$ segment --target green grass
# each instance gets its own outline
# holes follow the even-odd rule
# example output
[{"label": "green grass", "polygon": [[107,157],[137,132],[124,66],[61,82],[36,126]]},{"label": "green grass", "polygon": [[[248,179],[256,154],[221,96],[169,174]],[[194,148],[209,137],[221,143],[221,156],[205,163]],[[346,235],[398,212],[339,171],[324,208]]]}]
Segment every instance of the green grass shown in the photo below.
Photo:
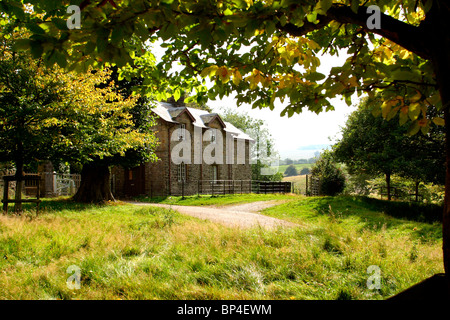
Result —
[{"label": "green grass", "polygon": [[251,194],[234,195],[230,194],[213,196],[209,195],[201,195],[185,196],[184,200],[181,196],[175,196],[153,197],[154,198],[146,197],[139,197],[135,199],[136,201],[154,203],[193,206],[207,206],[212,205],[217,206],[221,206],[246,203],[258,201],[279,200],[291,200],[298,199],[297,196],[289,194],[259,194],[249,193]]},{"label": "green grass", "polygon": [[[0,299],[384,299],[442,270],[441,228],[440,223],[416,214],[412,220],[401,215],[406,206],[352,197],[318,198],[290,197],[288,203],[264,210],[264,214],[294,221],[301,226],[268,231],[258,228],[246,230],[231,228],[185,216],[168,209],[135,206],[127,204],[83,205],[64,200],[43,200],[41,216],[35,217],[30,213],[22,217],[11,215],[0,217]],[[381,290],[370,290],[367,287],[369,265],[377,265],[381,271]],[[81,285],[79,290],[69,289],[65,282],[71,274],[65,271],[73,264],[81,269]],[[247,195],[210,199],[222,203],[237,203],[250,201]],[[200,204],[206,199],[191,199],[192,203]]]}]

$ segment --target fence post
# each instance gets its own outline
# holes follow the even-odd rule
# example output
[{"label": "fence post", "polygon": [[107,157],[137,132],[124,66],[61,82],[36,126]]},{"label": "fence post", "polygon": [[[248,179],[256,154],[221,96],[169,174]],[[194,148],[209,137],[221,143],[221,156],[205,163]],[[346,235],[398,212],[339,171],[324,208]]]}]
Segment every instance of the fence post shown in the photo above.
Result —
[{"label": "fence post", "polygon": [[308,195],[308,175],[306,175],[306,184],[305,195]]},{"label": "fence post", "polygon": [[3,189],[4,187],[3,194],[3,211],[6,215],[8,209],[8,205],[9,185],[9,181],[7,181],[4,177],[3,179],[4,183],[3,184]]},{"label": "fence post", "polygon": [[185,198],[184,195],[184,191],[185,179],[182,179],[182,200],[186,199]]}]

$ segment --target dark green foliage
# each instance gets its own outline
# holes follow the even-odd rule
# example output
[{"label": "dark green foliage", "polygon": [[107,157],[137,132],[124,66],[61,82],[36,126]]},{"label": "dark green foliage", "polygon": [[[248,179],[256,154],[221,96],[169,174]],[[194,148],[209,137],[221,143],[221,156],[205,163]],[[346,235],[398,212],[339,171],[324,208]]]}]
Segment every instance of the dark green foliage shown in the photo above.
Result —
[{"label": "dark green foliage", "polygon": [[311,170],[310,172],[310,169],[305,167],[306,168],[302,168],[299,174],[301,175],[305,175],[310,174]]},{"label": "dark green foliage", "polygon": [[299,174],[295,166],[291,164],[291,165],[288,166],[284,173],[284,175],[288,177],[291,176],[295,176]]},{"label": "dark green foliage", "polygon": [[320,178],[320,186],[319,191],[321,195],[327,195],[332,196],[336,195],[340,193],[344,190],[345,186],[345,176],[340,168],[338,168],[332,157],[330,152],[326,151],[320,156],[318,161],[314,164],[311,170],[311,174],[316,177]]}]

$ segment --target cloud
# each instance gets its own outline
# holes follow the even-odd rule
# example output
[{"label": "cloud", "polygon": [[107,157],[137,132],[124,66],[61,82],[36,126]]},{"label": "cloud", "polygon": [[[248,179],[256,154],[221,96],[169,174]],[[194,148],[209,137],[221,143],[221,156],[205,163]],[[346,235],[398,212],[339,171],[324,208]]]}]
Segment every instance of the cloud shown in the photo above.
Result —
[{"label": "cloud", "polygon": [[326,149],[327,148],[331,145],[328,144],[317,144],[315,145],[311,145],[301,146],[296,149],[298,150],[309,151]]}]

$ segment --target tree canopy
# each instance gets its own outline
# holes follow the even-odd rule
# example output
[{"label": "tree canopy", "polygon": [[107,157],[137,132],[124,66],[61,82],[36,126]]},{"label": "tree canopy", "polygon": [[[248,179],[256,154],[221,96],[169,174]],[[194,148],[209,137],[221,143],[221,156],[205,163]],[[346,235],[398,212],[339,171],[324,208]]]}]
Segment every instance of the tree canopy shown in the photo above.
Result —
[{"label": "tree canopy", "polygon": [[[339,161],[345,164],[349,173],[354,174],[385,175],[388,189],[388,199],[390,199],[390,177],[394,174],[420,182],[444,183],[445,170],[444,143],[444,134],[442,128],[432,124],[427,135],[407,135],[407,128],[399,124],[398,115],[388,122],[380,117],[374,117],[368,105],[376,105],[375,101],[364,99],[360,104],[358,109],[351,114],[342,130],[342,137],[333,147],[333,156]],[[437,114],[430,109],[427,117],[432,117]]]},{"label": "tree canopy", "polygon": [[[126,97],[119,93],[111,79],[111,72],[106,69],[81,74],[67,72],[58,66],[46,67],[39,59],[35,60],[25,53],[14,53],[11,49],[12,39],[2,36],[0,40],[0,162],[13,161],[16,167],[17,175],[22,175],[24,166],[34,161],[50,160],[83,164],[102,161],[108,164],[116,163],[127,153],[135,153],[139,150],[145,150],[132,160],[138,162],[152,157],[151,149],[156,145],[155,135],[149,130],[135,125],[132,112],[136,110],[138,97]],[[146,117],[146,124],[151,125],[152,119]],[[17,34],[10,34],[11,38]],[[129,156],[126,161],[131,161]]]},{"label": "tree canopy", "polygon": [[[428,105],[440,106],[437,80],[433,70],[433,49],[436,45],[432,40],[441,29],[435,29],[434,23],[447,23],[431,19],[449,6],[443,1],[384,1],[332,0],[311,1],[307,0],[259,1],[248,0],[222,1],[201,0],[196,2],[181,0],[149,1],[72,1],[81,8],[80,29],[68,29],[66,21],[71,17],[64,3],[36,0],[22,2],[32,5],[33,10],[24,9],[19,1],[4,1],[1,6],[9,18],[28,28],[34,35],[17,43],[17,49],[29,48],[36,58],[42,56],[48,64],[56,63],[69,69],[84,70],[89,66],[97,67],[109,62],[125,67],[124,76],[134,72],[145,77],[146,92],[155,92],[153,80],[157,79],[161,86],[159,95],[169,93],[179,97],[182,91],[195,89],[197,101],[237,92],[237,103],[250,103],[255,107],[273,107],[276,99],[290,102],[282,114],[290,115],[305,108],[315,112],[334,109],[329,99],[341,94],[349,105],[353,94],[372,93],[382,88],[383,116],[393,116],[402,108],[410,117],[412,131],[427,127],[429,120],[416,110],[424,111]],[[337,54],[344,49],[351,57],[341,66],[332,68],[329,75],[318,73],[317,68],[320,64],[319,53]],[[135,52],[160,38],[165,52],[158,66],[150,53]],[[371,5],[379,6],[379,28],[370,29],[370,22],[378,17],[366,9]],[[182,65],[181,71],[171,73],[171,77],[163,77],[171,68],[175,60]],[[216,84],[208,90],[204,85],[207,76]],[[437,117],[434,122],[442,123]]]}]

